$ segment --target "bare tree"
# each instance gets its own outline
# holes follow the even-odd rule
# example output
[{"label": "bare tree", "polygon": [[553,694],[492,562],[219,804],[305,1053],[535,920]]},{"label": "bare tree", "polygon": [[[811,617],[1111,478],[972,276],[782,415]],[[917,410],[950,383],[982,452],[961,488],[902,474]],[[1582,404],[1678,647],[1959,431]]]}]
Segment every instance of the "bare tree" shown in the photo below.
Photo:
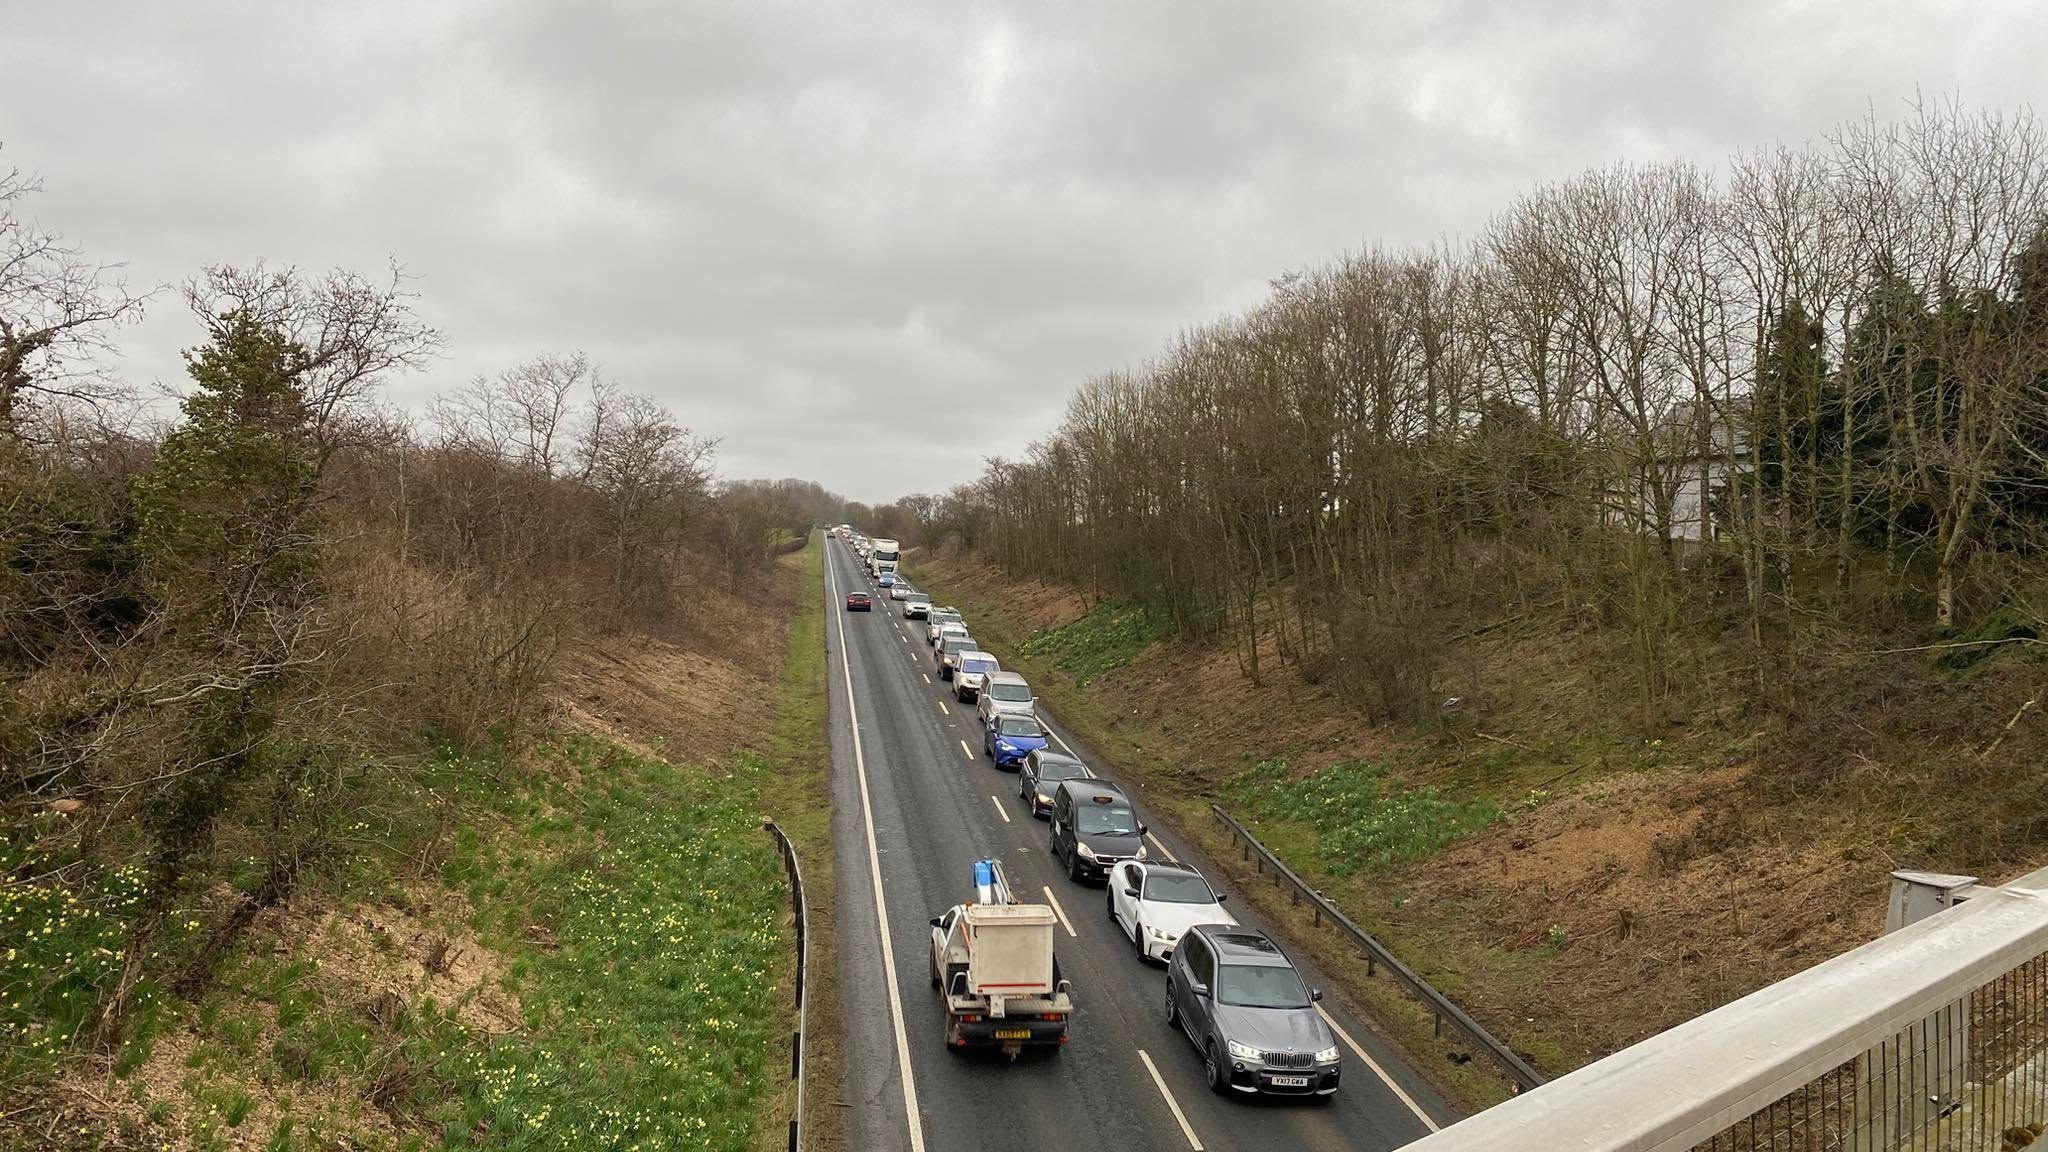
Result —
[{"label": "bare tree", "polygon": [[121,390],[102,374],[97,358],[109,349],[112,330],[139,319],[152,293],[131,291],[117,265],[95,263],[57,236],[18,216],[20,202],[40,187],[17,169],[0,170],[0,434],[20,435],[23,404],[36,397],[97,405]]}]

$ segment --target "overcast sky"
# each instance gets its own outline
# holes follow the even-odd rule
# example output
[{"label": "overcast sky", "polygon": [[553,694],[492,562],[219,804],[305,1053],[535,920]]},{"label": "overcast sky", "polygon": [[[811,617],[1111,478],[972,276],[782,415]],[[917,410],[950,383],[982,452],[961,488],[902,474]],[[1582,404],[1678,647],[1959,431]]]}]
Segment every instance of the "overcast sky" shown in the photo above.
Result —
[{"label": "overcast sky", "polygon": [[[1919,89],[1995,106],[2039,105],[2048,89],[2048,14],[2041,0],[1811,0],[1278,2],[818,4],[458,0],[257,0],[242,4],[7,0],[0,49],[0,162],[42,173],[46,187],[27,212],[143,282],[180,280],[208,261],[409,269],[449,352],[437,370],[392,384],[401,405],[542,351],[585,350],[620,381],[662,399],[697,430],[723,437],[719,470],[729,477],[801,475],[867,501],[951,486],[1052,428],[1070,388],[1091,372],[1141,363],[1182,327],[1245,306],[1272,277],[1374,239],[1402,245],[1473,233],[1521,188],[1620,158],[1721,161],[1748,146],[1810,137],[1872,106],[1891,116]],[[169,300],[126,337],[119,372],[138,383],[174,379],[195,328]]]}]

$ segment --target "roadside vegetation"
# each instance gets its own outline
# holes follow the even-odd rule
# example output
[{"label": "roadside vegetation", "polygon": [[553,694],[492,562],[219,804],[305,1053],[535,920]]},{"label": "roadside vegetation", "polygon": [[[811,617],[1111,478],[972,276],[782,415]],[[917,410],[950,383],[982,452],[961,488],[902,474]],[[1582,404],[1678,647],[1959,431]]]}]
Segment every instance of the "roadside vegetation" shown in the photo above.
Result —
[{"label": "roadside vegetation", "polygon": [[[0,690],[0,1147],[636,1147],[742,1147],[772,1125],[789,1013],[787,890],[760,820],[765,780],[784,780],[770,694],[797,579],[789,553],[842,503],[812,483],[719,481],[714,441],[577,355],[546,355],[444,391],[424,418],[400,417],[379,400],[387,382],[432,368],[444,339],[420,319],[403,277],[213,266],[177,287],[141,291],[23,217],[33,182],[0,170]],[[144,307],[182,305],[192,319],[187,378],[175,418],[159,423],[102,359]],[[743,611],[753,621],[752,650],[732,651],[724,621]],[[792,825],[819,819],[790,802]]]},{"label": "roadside vegetation", "polygon": [[[1932,103],[1893,123],[1867,117],[1802,146],[1761,149],[1718,174],[1683,165],[1619,165],[1529,191],[1458,247],[1370,249],[1277,279],[1271,297],[1246,313],[1180,334],[1152,363],[1085,381],[1048,437],[969,484],[874,513],[909,544],[919,586],[968,610],[978,638],[1031,677],[1051,707],[1199,837],[1212,801],[1231,807],[1406,958],[1549,1072],[1559,1073],[1867,940],[1879,928],[1886,871],[1917,866],[2003,879],[2048,860],[2048,725],[2042,721],[2048,518],[2036,496],[2048,475],[2048,140],[2032,118]],[[1436,1045],[1388,1003],[1380,1016],[1426,1051]]]}]

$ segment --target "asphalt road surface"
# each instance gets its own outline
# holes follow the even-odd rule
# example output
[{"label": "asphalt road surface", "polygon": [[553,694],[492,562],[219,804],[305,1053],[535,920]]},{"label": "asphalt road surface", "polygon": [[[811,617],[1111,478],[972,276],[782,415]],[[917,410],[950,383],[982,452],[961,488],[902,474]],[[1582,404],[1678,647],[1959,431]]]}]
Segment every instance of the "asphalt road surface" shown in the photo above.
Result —
[{"label": "asphalt road surface", "polygon": [[[1344,1085],[1327,1100],[1256,1100],[1212,1095],[1192,1044],[1164,1021],[1164,969],[1144,962],[1106,912],[1106,889],[1071,882],[1048,853],[1048,824],[1031,816],[1016,795],[1017,777],[985,759],[975,715],[937,678],[921,620],[907,623],[839,540],[827,539],[827,631],[842,993],[846,1013],[848,1144],[865,1152],[1092,1148],[1107,1152],[1295,1149],[1384,1151],[1416,1139],[1457,1116],[1355,1015],[1330,997],[1324,1003],[1343,1047]],[[955,1054],[942,1041],[943,1009],[928,980],[929,918],[971,897],[971,861],[999,857],[1020,900],[1054,903],[1064,920],[1056,950],[1075,1002],[1068,1046],[1057,1055],[1009,1060]],[[1151,852],[1209,870],[1136,796]],[[876,595],[872,613],[846,613],[843,596],[856,589]],[[1116,775],[1054,724],[1054,733],[1102,775]],[[1314,956],[1279,937],[1314,986]],[[811,1085],[814,1107],[834,1099],[833,1085]],[[1233,913],[1251,925],[1271,926],[1233,902]]]}]

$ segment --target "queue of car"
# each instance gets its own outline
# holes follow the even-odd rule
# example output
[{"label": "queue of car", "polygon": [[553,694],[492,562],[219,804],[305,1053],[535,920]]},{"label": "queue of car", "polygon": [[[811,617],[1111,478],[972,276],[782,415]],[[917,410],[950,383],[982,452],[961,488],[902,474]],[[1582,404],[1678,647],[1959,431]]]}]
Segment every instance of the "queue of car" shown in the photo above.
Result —
[{"label": "queue of car", "polygon": [[[1049,850],[1074,882],[1103,882],[1107,915],[1143,960],[1166,965],[1165,1017],[1196,1046],[1211,1090],[1220,1094],[1331,1096],[1340,1085],[1341,1065],[1336,1038],[1317,1005],[1322,992],[1308,988],[1278,943],[1262,930],[1243,926],[1223,906],[1227,898],[1196,869],[1150,858],[1144,841],[1148,831],[1122,787],[1096,775],[1080,757],[1053,749],[1030,684],[976,644],[960,612],[910,588],[896,571],[896,541],[887,541],[887,567],[874,562],[866,538],[844,526],[834,530],[864,562],[878,588],[887,588],[905,620],[920,619],[939,675],[961,703],[974,702],[985,754],[997,768],[1018,772],[1017,796],[1033,817],[1049,820]],[[962,1003],[958,972],[949,977],[942,958],[965,949],[955,940],[965,905],[934,919],[933,981],[954,1011]],[[848,611],[867,611],[873,600],[863,592],[847,597]],[[964,1041],[970,1029],[949,1024],[949,1042]],[[1058,1043],[1065,1044],[1065,1009],[1058,1014]],[[1016,1043],[1043,1041],[1035,1032]],[[1004,882],[1002,904],[1012,904]]]}]

